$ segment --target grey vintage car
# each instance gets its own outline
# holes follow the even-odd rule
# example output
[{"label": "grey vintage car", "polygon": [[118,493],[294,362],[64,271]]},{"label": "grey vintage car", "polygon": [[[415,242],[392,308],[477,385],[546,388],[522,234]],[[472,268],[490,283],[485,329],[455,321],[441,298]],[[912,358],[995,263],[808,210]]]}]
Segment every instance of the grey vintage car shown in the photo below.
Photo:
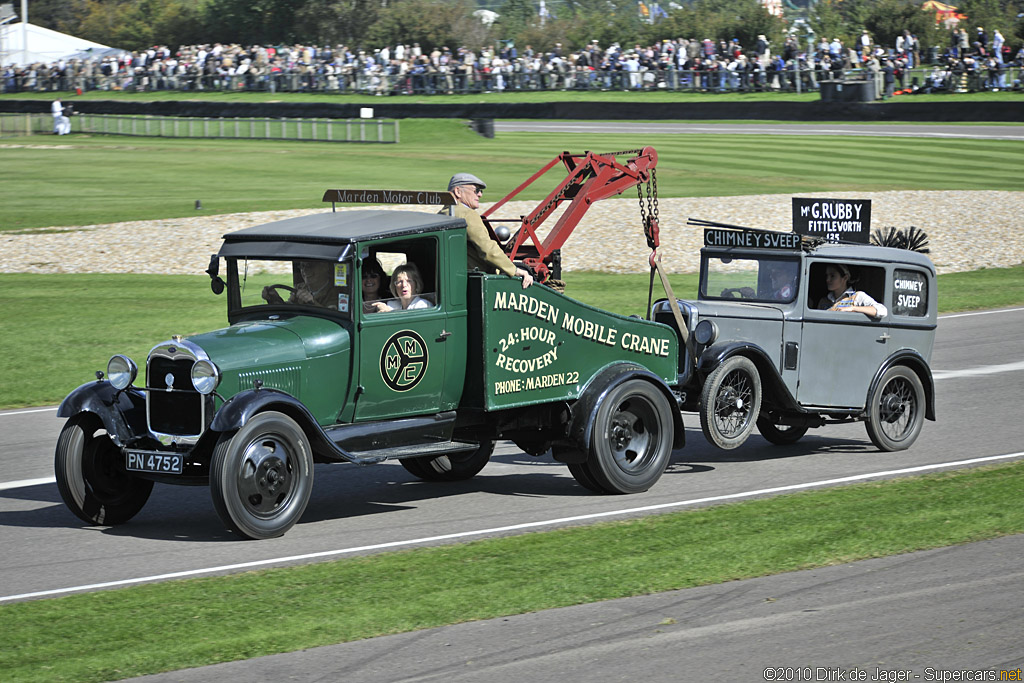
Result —
[{"label": "grey vintage car", "polygon": [[[679,353],[681,400],[684,410],[699,412],[704,435],[714,445],[727,450],[743,444],[755,426],[768,441],[777,444],[794,443],[813,427],[863,420],[871,441],[882,451],[906,450],[916,440],[925,418],[935,420],[934,385],[929,365],[937,322],[936,270],[927,255],[906,249],[860,244],[832,244],[794,234],[744,229],[706,228],[697,301],[678,301],[678,318],[667,299],[655,303],[654,318],[679,330],[679,318],[686,329]],[[887,310],[880,317],[847,310],[825,310],[827,268],[840,263],[850,275],[850,286],[868,295]]]}]

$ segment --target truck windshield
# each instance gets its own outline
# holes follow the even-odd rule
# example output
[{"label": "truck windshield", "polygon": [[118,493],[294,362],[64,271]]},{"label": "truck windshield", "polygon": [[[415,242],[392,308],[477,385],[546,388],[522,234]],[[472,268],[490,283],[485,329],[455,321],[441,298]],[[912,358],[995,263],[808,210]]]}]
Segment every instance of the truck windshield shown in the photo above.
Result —
[{"label": "truck windshield", "polygon": [[700,299],[745,299],[757,301],[790,303],[797,295],[799,275],[799,261],[795,259],[784,259],[773,257],[738,258],[726,255],[707,255],[705,259],[700,290]]},{"label": "truck windshield", "polygon": [[347,318],[350,314],[352,267],[348,261],[336,262],[316,260],[271,260],[231,259],[228,267],[234,271],[230,274],[229,285],[237,290],[232,293],[232,301],[239,302],[241,308],[261,306],[293,306],[333,311]]}]

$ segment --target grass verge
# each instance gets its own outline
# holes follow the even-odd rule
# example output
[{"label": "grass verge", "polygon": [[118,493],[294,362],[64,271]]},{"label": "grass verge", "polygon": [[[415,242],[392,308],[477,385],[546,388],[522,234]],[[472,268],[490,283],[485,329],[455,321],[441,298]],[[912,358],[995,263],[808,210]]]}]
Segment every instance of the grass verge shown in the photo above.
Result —
[{"label": "grass verge", "polygon": [[861,484],[619,522],[334,561],[295,568],[267,570],[225,577],[187,580],[0,606],[6,636],[0,648],[0,666],[6,681],[102,681],[259,656],[468,621],[735,580],[956,544],[1024,532],[1024,509],[1018,495],[1024,484],[1024,463]]},{"label": "grass verge", "polygon": [[[72,274],[46,275],[24,274],[0,274],[0,320],[0,348],[6,350],[0,360],[0,409],[57,403],[77,385],[90,381],[97,370],[104,370],[110,355],[123,352],[142,365],[151,346],[176,334],[188,335],[226,326],[226,302],[210,292],[207,276]],[[940,306],[943,312],[999,308],[1024,304],[1024,266],[939,275]],[[568,275],[568,295],[589,304],[624,315],[642,314],[647,305],[648,275],[581,272]],[[671,276],[670,281],[679,298],[696,298],[697,274]],[[663,295],[660,284],[655,283],[655,299]]]}]

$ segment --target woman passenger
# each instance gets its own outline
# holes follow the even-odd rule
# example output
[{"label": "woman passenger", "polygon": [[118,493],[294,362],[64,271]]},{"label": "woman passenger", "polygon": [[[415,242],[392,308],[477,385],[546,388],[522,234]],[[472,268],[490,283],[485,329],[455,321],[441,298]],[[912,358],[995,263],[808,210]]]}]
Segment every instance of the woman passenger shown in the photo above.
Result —
[{"label": "woman passenger", "polygon": [[423,281],[417,267],[411,263],[406,263],[396,268],[392,274],[391,291],[395,298],[386,302],[380,301],[374,304],[376,312],[431,308],[432,304],[424,298],[418,296],[423,290]]},{"label": "woman passenger", "polygon": [[829,264],[826,268],[826,286],[829,293],[819,301],[817,308],[823,310],[862,313],[876,320],[883,318],[887,315],[887,308],[862,291],[855,290],[852,286],[850,269],[845,264]]}]

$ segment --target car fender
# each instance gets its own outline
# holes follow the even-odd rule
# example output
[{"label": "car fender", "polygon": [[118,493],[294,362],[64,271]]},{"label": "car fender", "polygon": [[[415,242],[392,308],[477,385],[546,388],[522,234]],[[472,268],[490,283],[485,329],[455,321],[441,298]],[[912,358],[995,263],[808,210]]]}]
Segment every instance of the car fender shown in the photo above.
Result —
[{"label": "car fender", "polygon": [[137,437],[149,434],[146,418],[145,400],[144,393],[135,389],[118,390],[107,380],[99,380],[84,384],[75,389],[62,401],[57,411],[57,417],[69,418],[81,413],[86,412],[96,415],[115,444],[122,447]]},{"label": "car fender", "polygon": [[883,374],[890,368],[897,365],[905,365],[914,371],[920,379],[924,388],[926,399],[925,417],[932,421],[936,421],[934,379],[928,363],[918,351],[903,349],[886,359],[879,367],[869,386],[865,402],[865,408],[869,406],[871,397],[874,393]]},{"label": "car fender", "polygon": [[271,388],[261,388],[244,391],[235,395],[218,410],[211,423],[208,432],[229,433],[235,432],[260,413],[271,410],[283,413],[295,420],[309,439],[315,453],[330,453],[334,458],[352,462],[359,462],[358,458],[340,448],[329,438],[305,405],[298,399],[283,391]]},{"label": "car fender", "polygon": [[[572,407],[572,416],[568,432],[569,439],[583,454],[589,451],[597,409],[611,390],[626,381],[633,379],[641,379],[649,382],[658,388],[669,401],[672,410],[674,434],[673,449],[682,448],[685,444],[685,435],[682,418],[677,399],[662,379],[642,366],[634,363],[617,363],[601,370],[595,374],[581,392],[580,397]],[[566,462],[570,461],[562,458],[555,458]]]}]

